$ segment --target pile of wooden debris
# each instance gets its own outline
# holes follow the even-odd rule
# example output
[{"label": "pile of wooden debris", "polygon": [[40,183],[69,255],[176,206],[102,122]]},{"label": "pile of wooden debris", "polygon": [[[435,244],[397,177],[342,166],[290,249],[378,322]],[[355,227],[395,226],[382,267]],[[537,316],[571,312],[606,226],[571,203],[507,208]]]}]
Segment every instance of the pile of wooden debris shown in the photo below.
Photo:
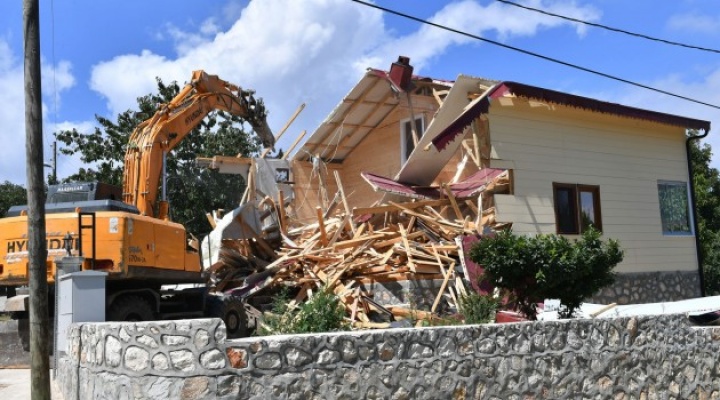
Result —
[{"label": "pile of wooden debris", "polygon": [[[208,270],[210,283],[214,290],[248,299],[248,303],[260,308],[261,301],[252,301],[265,297],[283,287],[292,289],[294,305],[311,297],[313,292],[325,288],[335,293],[346,310],[349,321],[356,328],[383,328],[391,326],[389,321],[411,318],[419,323],[439,319],[438,309],[456,309],[458,296],[464,295],[466,290],[462,278],[466,270],[461,238],[469,235],[476,236],[488,229],[505,227],[493,221],[491,205],[481,199],[456,198],[449,189],[438,199],[392,202],[372,207],[350,209],[340,186],[338,197],[345,212],[331,217],[332,207],[326,211],[317,208],[317,222],[294,227],[284,208],[268,197],[259,206],[271,211],[278,222],[275,227],[247,239],[225,240],[218,261]],[[434,280],[442,283],[429,310],[417,310],[408,305],[382,305],[377,302],[368,288],[376,282]],[[484,194],[507,189],[508,174],[499,174],[482,190]],[[476,204],[480,204],[484,210],[480,211]]]}]

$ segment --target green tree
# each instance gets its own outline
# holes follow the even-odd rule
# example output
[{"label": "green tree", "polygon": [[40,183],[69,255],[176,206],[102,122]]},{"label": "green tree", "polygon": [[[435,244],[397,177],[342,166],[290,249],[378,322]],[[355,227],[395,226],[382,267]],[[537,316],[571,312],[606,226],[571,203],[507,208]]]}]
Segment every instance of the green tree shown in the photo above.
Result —
[{"label": "green tree", "polygon": [[27,204],[27,192],[25,188],[19,185],[14,184],[8,181],[6,181],[0,185],[0,217],[6,216],[8,210],[11,206],[18,205],[23,205]]},{"label": "green tree", "polygon": [[546,299],[559,299],[565,310],[561,310],[561,316],[571,316],[586,298],[590,297],[602,288],[613,283],[615,279],[614,268],[623,258],[623,253],[616,240],[610,239],[604,242],[600,239],[601,233],[592,228],[584,232],[579,240],[571,241],[563,236],[549,234],[536,236],[516,235],[508,230],[479,241],[470,249],[470,258],[484,268],[484,274],[480,279],[485,280],[495,287],[503,290],[511,302],[517,305],[518,309],[531,319],[536,319],[536,304]]},{"label": "green tree", "polygon": [[707,143],[701,144],[697,141],[691,141],[690,154],[693,167],[693,178],[694,182],[696,207],[698,219],[698,233],[701,244],[700,249],[702,255],[706,295],[720,295],[720,175],[717,169],[709,166],[712,156],[711,146]]},{"label": "green tree", "polygon": [[[237,205],[244,191],[245,183],[241,176],[227,175],[196,166],[196,157],[211,157],[216,155],[233,156],[240,154],[248,156],[259,150],[259,140],[256,135],[244,131],[241,118],[219,111],[213,111],[167,156],[168,198],[170,202],[172,219],[184,225],[190,233],[200,237],[211,229],[205,217],[206,212],[217,208],[232,209]],[[82,133],[75,130],[62,131],[57,134],[61,154],[70,155],[79,154],[81,161],[87,165],[62,181],[99,181],[122,186],[125,151],[129,137],[136,126],[154,114],[160,104],[169,102],[181,89],[177,83],[165,84],[158,78],[158,92],[139,97],[137,110],[129,110],[119,114],[115,122],[96,115],[99,127],[90,133]]]}]

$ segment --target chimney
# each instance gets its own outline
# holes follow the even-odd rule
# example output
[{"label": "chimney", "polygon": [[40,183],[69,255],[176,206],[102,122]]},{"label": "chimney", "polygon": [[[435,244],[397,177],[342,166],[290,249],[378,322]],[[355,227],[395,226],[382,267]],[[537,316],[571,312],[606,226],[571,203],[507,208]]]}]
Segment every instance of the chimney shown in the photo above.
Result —
[{"label": "chimney", "polygon": [[413,68],[410,64],[410,58],[405,56],[399,56],[397,62],[392,63],[389,74],[390,81],[398,88],[404,91],[411,90],[411,81],[413,70]]}]

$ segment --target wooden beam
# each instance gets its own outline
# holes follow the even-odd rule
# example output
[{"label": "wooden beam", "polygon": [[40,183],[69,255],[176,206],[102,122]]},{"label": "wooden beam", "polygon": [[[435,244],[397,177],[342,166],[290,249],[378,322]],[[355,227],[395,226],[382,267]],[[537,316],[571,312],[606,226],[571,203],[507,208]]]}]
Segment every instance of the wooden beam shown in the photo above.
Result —
[{"label": "wooden beam", "polygon": [[355,217],[368,214],[376,214],[388,212],[397,212],[403,209],[414,209],[429,206],[439,206],[449,204],[449,199],[441,199],[439,200],[426,200],[411,202],[395,203],[395,204],[358,208],[353,208],[352,213]]},{"label": "wooden beam", "polygon": [[[354,133],[353,131],[352,133],[347,135],[338,143],[336,147],[344,147]],[[380,108],[381,107],[377,106],[370,112],[368,114],[365,118],[367,120],[373,117],[377,113]],[[384,104],[389,98],[393,96],[393,92],[389,91],[381,100],[380,102]],[[392,107],[391,110],[386,113],[386,115],[390,113],[394,107]],[[378,118],[379,122],[385,118]]]},{"label": "wooden beam", "polygon": [[284,160],[288,157],[297,145],[301,139],[305,136],[307,130],[303,130],[298,136],[289,148],[283,155],[281,159]]},{"label": "wooden beam", "polygon": [[206,217],[209,223],[214,230],[216,227],[216,223],[211,213],[206,213]]},{"label": "wooden beam", "polygon": [[[347,201],[344,191],[341,179],[337,170],[333,171],[336,182],[346,214],[347,216],[351,216],[352,214],[351,210]],[[357,230],[351,218],[349,221],[351,229],[353,233]]]},{"label": "wooden beam", "polygon": [[450,201],[452,207],[456,215],[457,219],[463,220],[463,216],[459,208],[455,197],[448,185],[444,184],[442,184],[442,188],[446,193]]},{"label": "wooden beam", "polygon": [[287,220],[285,206],[285,201],[283,191],[279,189],[278,196],[278,205],[277,203],[279,218],[280,230],[283,235],[287,235]]},{"label": "wooden beam", "polygon": [[316,212],[318,221],[318,225],[320,234],[321,245],[326,246],[328,242],[324,219],[323,216],[322,208],[318,206],[317,208],[316,206]]},{"label": "wooden beam", "polygon": [[[305,107],[305,103],[302,103],[296,110],[289,120],[286,123],[280,131],[279,131],[275,137],[276,144],[288,128],[294,121],[300,113]],[[263,158],[274,148],[270,147],[264,150],[259,158]]]},{"label": "wooden beam", "polygon": [[477,159],[474,153],[474,151],[470,147],[464,139],[462,143],[463,148],[465,149],[467,153],[473,161],[478,168],[482,168],[478,158]]},{"label": "wooden beam", "polygon": [[[372,84],[368,85],[358,97],[357,99],[349,99],[345,98],[341,101],[346,102],[353,102],[345,113],[345,115],[350,115],[362,102],[374,88],[376,84]],[[325,139],[333,134],[332,129],[329,134],[318,143],[313,144],[308,150],[310,154],[314,153],[318,146],[324,144]],[[375,82],[381,78],[375,77]],[[353,131],[347,134],[349,136],[353,134]]]}]

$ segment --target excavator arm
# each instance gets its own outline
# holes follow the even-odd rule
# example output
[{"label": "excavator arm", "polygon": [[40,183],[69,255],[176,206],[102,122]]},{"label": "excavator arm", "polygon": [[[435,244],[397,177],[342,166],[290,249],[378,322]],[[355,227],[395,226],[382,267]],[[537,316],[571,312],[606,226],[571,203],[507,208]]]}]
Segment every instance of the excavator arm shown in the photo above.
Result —
[{"label": "excavator arm", "polygon": [[[125,158],[123,185],[123,201],[128,204],[135,205],[143,215],[155,216],[154,208],[157,202],[158,183],[162,170],[164,155],[175,147],[194,129],[207,114],[214,110],[221,110],[243,118],[251,125],[265,147],[273,147],[274,137],[266,121],[266,112],[262,101],[253,97],[253,91],[246,90],[199,70],[193,72],[192,79],[169,103],[163,104],[151,118],[140,123],[131,134]],[[167,202],[161,202],[158,217],[167,218]]]}]

